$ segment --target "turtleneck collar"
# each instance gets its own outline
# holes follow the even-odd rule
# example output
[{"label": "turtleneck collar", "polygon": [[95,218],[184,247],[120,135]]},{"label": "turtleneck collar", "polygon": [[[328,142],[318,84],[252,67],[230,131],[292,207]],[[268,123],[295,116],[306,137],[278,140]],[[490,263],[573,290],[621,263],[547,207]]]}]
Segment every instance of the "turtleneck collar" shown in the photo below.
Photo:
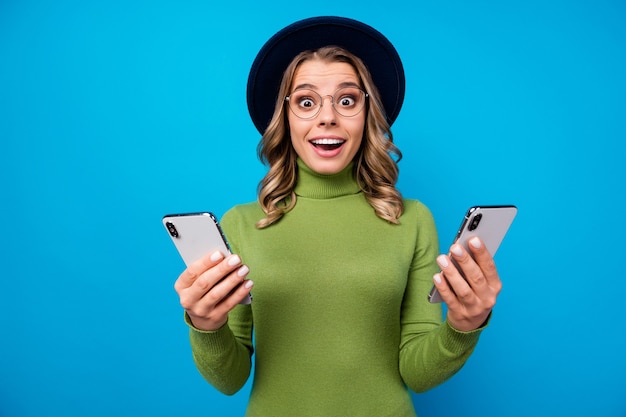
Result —
[{"label": "turtleneck collar", "polygon": [[310,168],[299,158],[297,159],[298,171],[298,178],[295,190],[296,195],[307,198],[318,199],[326,199],[359,193],[361,191],[353,175],[353,161],[343,170],[335,174],[320,174],[314,171]]}]

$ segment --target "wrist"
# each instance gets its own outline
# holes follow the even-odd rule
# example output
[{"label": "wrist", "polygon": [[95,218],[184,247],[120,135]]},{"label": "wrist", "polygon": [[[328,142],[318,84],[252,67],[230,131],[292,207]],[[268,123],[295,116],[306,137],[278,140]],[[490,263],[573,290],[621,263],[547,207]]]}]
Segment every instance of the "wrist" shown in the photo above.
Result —
[{"label": "wrist", "polygon": [[224,326],[227,322],[227,318],[222,321],[218,322],[213,320],[209,320],[199,317],[190,315],[188,312],[185,312],[185,320],[187,324],[195,330],[202,332],[214,332],[218,330]]},{"label": "wrist", "polygon": [[448,325],[454,330],[458,332],[470,332],[478,330],[481,330],[487,326],[490,320],[492,313],[491,309],[486,317],[475,320],[465,320],[455,321],[454,318],[449,315],[446,318]]},{"label": "wrist", "polygon": [[446,319],[448,325],[458,332],[472,332],[475,330],[481,329],[487,326],[491,317],[491,311],[490,311],[486,316],[477,318],[473,320],[466,319],[456,321],[453,316],[452,318],[449,313]]}]

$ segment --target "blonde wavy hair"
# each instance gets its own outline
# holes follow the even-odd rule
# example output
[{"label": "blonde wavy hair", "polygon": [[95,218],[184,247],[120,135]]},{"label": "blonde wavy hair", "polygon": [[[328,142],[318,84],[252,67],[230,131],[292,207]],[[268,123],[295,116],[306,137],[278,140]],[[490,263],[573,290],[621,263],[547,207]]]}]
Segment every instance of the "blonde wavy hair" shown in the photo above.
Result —
[{"label": "blonde wavy hair", "polygon": [[401,194],[395,187],[399,172],[397,162],[403,157],[400,151],[393,143],[393,138],[378,91],[367,68],[359,58],[342,48],[334,46],[327,46],[314,51],[305,51],[295,57],[285,71],[281,83],[273,116],[257,147],[258,158],[270,168],[258,187],[258,200],[267,217],[257,222],[257,228],[265,228],[276,222],[296,205],[295,187],[297,182],[297,155],[291,143],[285,98],[290,92],[296,71],[303,62],[317,59],[328,62],[342,62],[350,64],[355,70],[362,84],[361,88],[367,92],[369,96],[366,108],[366,119],[363,139],[360,148],[354,158],[354,175],[359,186],[377,215],[390,223],[397,224],[404,208]]}]

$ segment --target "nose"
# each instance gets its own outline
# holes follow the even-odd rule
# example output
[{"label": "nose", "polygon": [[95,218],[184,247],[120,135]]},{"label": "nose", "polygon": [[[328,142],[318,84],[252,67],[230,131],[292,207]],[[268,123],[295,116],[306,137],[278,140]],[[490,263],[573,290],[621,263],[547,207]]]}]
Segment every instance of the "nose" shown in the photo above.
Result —
[{"label": "nose", "polygon": [[[322,97],[322,104],[318,118],[318,125],[335,125],[337,121],[336,114],[333,104],[333,97],[329,95]],[[326,98],[328,98],[328,103],[325,103]]]}]

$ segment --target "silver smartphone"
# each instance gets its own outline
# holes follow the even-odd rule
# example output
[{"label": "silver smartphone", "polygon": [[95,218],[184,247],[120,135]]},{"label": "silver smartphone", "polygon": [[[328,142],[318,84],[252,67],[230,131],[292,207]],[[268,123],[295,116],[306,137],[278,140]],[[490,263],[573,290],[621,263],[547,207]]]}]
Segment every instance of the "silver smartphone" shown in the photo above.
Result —
[{"label": "silver smartphone", "polygon": [[[170,214],[163,217],[162,222],[170,236],[170,237],[187,267],[208,253],[217,249],[221,251],[225,256],[231,253],[230,248],[216,217],[212,212],[198,212],[196,213]],[[251,296],[249,295],[240,303],[245,304],[250,304],[251,300]]]},{"label": "silver smartphone", "polygon": [[[510,205],[502,206],[476,206],[469,208],[458,231],[454,242],[459,244],[469,251],[468,246],[468,242],[472,237],[477,236],[481,239],[492,256],[494,256],[515,217],[517,213],[517,207]],[[428,298],[431,303],[438,303],[443,301],[437,289],[434,285],[429,294]]]}]

